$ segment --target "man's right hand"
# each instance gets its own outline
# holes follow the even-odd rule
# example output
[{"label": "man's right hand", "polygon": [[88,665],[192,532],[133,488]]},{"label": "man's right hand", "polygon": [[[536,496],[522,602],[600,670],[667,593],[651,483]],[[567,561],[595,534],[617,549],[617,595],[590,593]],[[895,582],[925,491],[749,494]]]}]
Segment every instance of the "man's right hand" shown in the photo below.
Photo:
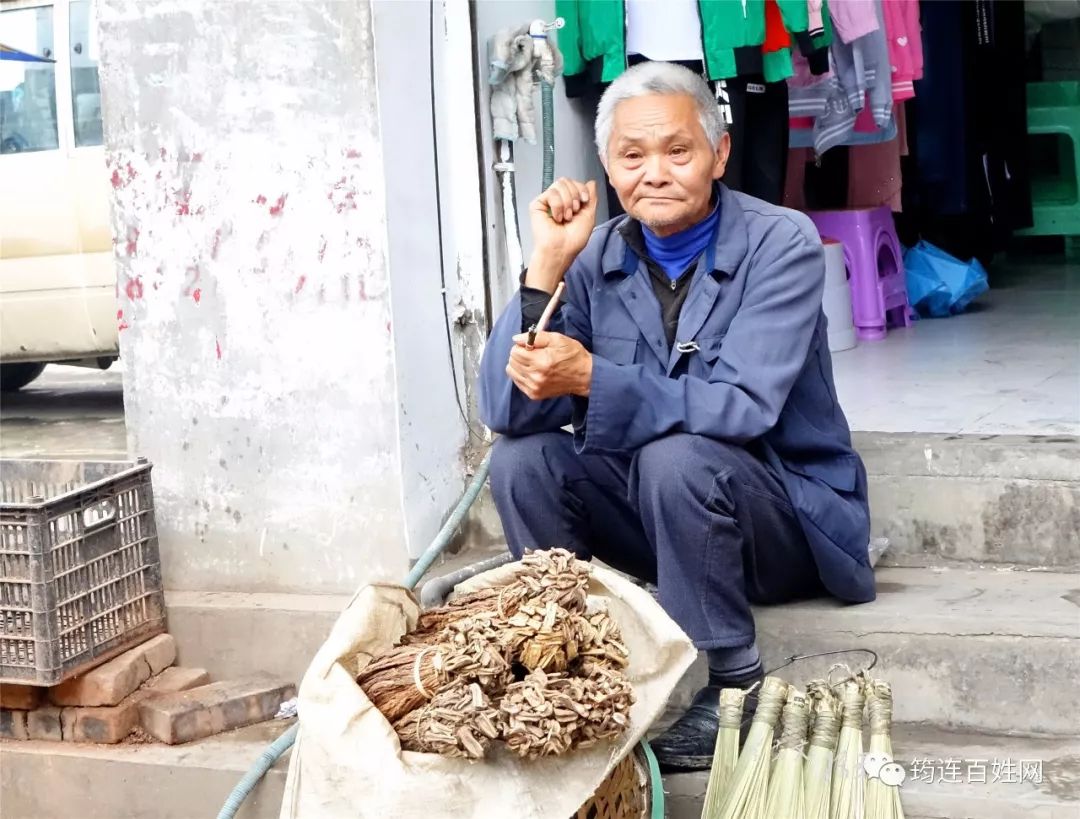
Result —
[{"label": "man's right hand", "polygon": [[525,285],[552,293],[576,257],[585,247],[595,226],[597,198],[595,180],[584,183],[562,177],[530,203],[529,210],[533,242],[533,250],[525,280]]}]

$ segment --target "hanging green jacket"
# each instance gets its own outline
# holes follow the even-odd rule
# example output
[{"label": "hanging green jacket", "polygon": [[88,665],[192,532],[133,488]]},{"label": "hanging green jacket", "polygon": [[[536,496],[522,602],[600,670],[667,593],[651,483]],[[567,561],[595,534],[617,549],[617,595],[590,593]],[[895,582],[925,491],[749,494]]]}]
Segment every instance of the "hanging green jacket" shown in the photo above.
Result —
[{"label": "hanging green jacket", "polygon": [[[609,83],[627,68],[625,48],[625,10],[623,0],[556,0],[556,14],[564,19],[565,27],[558,33],[558,44],[564,59],[564,74],[570,87],[573,82]],[[750,46],[760,46],[765,41],[765,0],[698,0],[702,32],[702,41],[706,73],[711,81],[737,76],[735,49]],[[809,24],[807,0],[777,0],[786,29],[792,34],[806,32]],[[785,48],[762,56],[766,83],[781,80],[792,75],[790,50]],[[824,33],[811,39],[813,49],[831,44],[832,31],[827,8],[823,6]]]}]

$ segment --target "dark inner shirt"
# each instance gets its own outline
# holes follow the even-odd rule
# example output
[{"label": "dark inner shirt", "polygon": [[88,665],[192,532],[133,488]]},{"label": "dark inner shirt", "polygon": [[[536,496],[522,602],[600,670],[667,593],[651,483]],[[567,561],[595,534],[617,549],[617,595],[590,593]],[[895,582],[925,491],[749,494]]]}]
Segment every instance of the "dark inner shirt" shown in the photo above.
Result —
[{"label": "dark inner shirt", "polygon": [[[641,224],[631,217],[619,230],[626,243],[645,264],[656,296],[659,303],[669,352],[675,342],[680,312],[688,294],[692,275],[700,255],[691,262],[678,279],[673,281],[658,263],[649,256],[646,249]],[[527,332],[532,325],[538,322],[551,296],[548,292],[521,284],[522,331]],[[524,283],[525,272],[520,279]]]}]

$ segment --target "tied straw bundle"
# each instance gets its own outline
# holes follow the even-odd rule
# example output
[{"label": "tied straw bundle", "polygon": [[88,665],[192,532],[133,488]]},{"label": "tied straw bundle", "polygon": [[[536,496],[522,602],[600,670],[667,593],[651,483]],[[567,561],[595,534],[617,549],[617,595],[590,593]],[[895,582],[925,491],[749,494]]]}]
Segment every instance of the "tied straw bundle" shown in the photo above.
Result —
[{"label": "tied straw bundle", "polygon": [[807,695],[810,706],[812,721],[808,751],[804,769],[805,819],[829,819],[832,775],[840,726],[839,704],[824,680],[815,680],[807,684]]},{"label": "tied straw bundle", "polygon": [[401,646],[375,659],[360,672],[357,681],[371,701],[383,714],[392,723],[427,702],[441,686],[447,682],[449,676],[444,655],[440,650],[430,646]]},{"label": "tied straw bundle", "polygon": [[832,774],[830,819],[864,819],[865,774],[863,768],[863,729],[864,689],[865,677],[861,673],[855,679],[842,683],[840,696],[842,717],[837,750]]},{"label": "tied straw bundle", "polygon": [[590,567],[563,549],[527,554],[513,580],[505,586],[477,591],[422,615],[416,630],[360,671],[357,682],[398,733],[403,749],[476,759],[484,757],[492,741],[498,739],[523,758],[555,755],[617,736],[625,730],[634,696],[624,673],[629,657],[617,626],[602,606],[590,606],[587,591]]},{"label": "tied straw bundle", "polygon": [[703,819],[764,819],[769,779],[771,748],[775,731],[789,688],[788,684],[779,678],[769,676],[764,679],[759,695],[757,708],[744,746],[731,781],[730,788],[717,812],[703,813]]},{"label": "tied straw bundle", "polygon": [[501,737],[511,751],[523,758],[532,759],[544,756],[561,755],[573,747],[588,747],[602,740],[618,736],[629,723],[629,711],[633,701],[630,686],[623,675],[614,673],[598,674],[588,678],[572,677],[559,673],[549,675],[539,670],[529,674],[523,681],[510,684],[500,703]]},{"label": "tied straw bundle", "polygon": [[393,725],[404,750],[437,753],[447,756],[480,759],[484,757],[492,741],[498,737],[498,712],[493,709],[488,698],[476,683],[468,684],[459,681],[439,692],[424,706],[407,714]]},{"label": "tied straw bundle", "polygon": [[[894,758],[890,733],[892,720],[892,691],[890,685],[882,680],[870,680],[866,687],[866,699],[870,729],[869,754],[881,760],[886,758],[890,761]],[[887,783],[877,776],[873,776],[866,781],[866,800],[865,819],[904,819],[904,814],[897,785]]]},{"label": "tied straw bundle", "polygon": [[375,659],[358,674],[357,681],[374,704],[392,724],[433,698],[441,688],[453,680],[480,683],[485,691],[493,693],[503,689],[512,679],[510,663],[505,653],[498,648],[492,639],[494,626],[489,619],[478,616],[461,618],[445,626],[437,643],[402,645]]},{"label": "tied straw bundle", "polygon": [[740,732],[744,706],[747,693],[746,689],[729,688],[721,690],[718,709],[719,727],[705,799],[703,816],[712,816],[717,814],[730,788],[731,781],[738,761]]},{"label": "tied straw bundle", "polygon": [[770,776],[768,794],[764,816],[788,819],[805,819],[803,776],[803,748],[806,744],[808,720],[808,707],[806,695],[792,688],[782,711],[782,730],[777,758]]},{"label": "tied straw bundle", "polygon": [[486,588],[455,597],[444,605],[421,614],[416,629],[407,636],[407,642],[421,642],[436,639],[445,626],[463,617],[487,614],[502,620],[512,617],[527,602],[533,607],[543,609],[547,603],[553,603],[567,611],[582,613],[586,611],[589,576],[588,564],[577,559],[571,552],[560,548],[527,553],[520,561],[520,567],[513,582],[500,587]]}]

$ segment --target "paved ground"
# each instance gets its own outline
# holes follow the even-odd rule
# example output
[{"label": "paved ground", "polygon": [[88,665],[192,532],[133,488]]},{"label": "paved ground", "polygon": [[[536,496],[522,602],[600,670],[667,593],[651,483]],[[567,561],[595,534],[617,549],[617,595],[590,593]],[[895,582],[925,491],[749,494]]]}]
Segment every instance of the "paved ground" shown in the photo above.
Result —
[{"label": "paved ground", "polygon": [[0,456],[7,458],[116,459],[126,457],[126,434],[123,415],[122,366],[116,363],[106,371],[78,367],[50,365],[38,379],[18,392],[4,394],[0,399]]},{"label": "paved ground", "polygon": [[1080,265],[1050,256],[1024,260],[1001,255],[990,271],[992,289],[964,314],[944,319],[921,320],[909,329],[891,331],[884,341],[860,343],[856,348],[833,355],[837,392],[853,431],[906,432],[983,435],[1080,435],[1080,345],[1077,334],[1077,316],[1080,312]]}]

